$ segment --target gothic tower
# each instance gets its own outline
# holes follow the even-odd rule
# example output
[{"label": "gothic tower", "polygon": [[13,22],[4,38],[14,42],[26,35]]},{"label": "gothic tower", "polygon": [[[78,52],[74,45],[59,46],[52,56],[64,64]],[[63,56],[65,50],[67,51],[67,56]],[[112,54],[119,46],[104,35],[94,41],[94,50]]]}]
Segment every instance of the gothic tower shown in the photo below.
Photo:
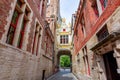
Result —
[{"label": "gothic tower", "polygon": [[54,16],[57,21],[58,17],[60,17],[60,0],[48,0],[47,9],[46,13],[47,11],[46,16],[47,17],[52,17],[53,18]]}]

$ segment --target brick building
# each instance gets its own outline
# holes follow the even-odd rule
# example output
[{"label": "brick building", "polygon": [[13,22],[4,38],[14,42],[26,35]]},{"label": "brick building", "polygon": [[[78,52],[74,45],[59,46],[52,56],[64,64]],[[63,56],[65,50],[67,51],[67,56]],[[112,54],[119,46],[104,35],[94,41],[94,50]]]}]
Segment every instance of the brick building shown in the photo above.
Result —
[{"label": "brick building", "polygon": [[56,36],[55,33],[56,35],[56,30],[57,22],[60,18],[60,0],[48,0],[47,8],[46,13],[46,19],[48,22],[50,27],[50,31],[51,30],[53,35]]},{"label": "brick building", "polygon": [[[53,63],[53,59],[52,61],[53,55],[53,43],[54,39],[52,33],[50,29],[46,24],[45,17],[46,19],[46,14],[47,0],[1,0],[0,3],[0,80],[43,80],[43,78],[47,77],[51,75],[52,75]],[[50,43],[49,44],[49,45],[46,44]]]},{"label": "brick building", "polygon": [[75,56],[73,56],[74,62],[75,63],[73,67],[75,67],[73,71],[78,77],[84,80],[90,80],[88,79],[99,80],[119,80],[120,78],[120,32],[120,15],[119,17],[120,11],[120,0],[80,0],[79,9],[78,7],[77,15],[74,28],[74,52]]},{"label": "brick building", "polygon": [[46,13],[46,21],[48,22],[50,29],[52,32],[54,40],[54,54],[55,52],[53,59],[54,57],[54,64],[53,62],[54,66],[53,69],[54,67],[54,72],[57,72],[58,71],[57,66],[57,31],[56,31],[59,23],[60,25],[61,22],[60,9],[60,0],[48,0],[48,3]]}]

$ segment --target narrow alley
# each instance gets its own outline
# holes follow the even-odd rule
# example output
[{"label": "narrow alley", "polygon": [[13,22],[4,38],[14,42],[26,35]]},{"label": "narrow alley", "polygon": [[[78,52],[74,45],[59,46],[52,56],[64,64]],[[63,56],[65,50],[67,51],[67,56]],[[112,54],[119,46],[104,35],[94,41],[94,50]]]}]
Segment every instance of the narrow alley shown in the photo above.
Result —
[{"label": "narrow alley", "polygon": [[120,0],[0,0],[0,80],[120,80]]}]

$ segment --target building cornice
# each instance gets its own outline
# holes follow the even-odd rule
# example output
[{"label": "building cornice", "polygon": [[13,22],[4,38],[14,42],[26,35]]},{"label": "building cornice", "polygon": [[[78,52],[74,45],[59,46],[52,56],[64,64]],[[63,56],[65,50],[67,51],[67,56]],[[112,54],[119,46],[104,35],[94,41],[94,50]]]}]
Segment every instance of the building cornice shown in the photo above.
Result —
[{"label": "building cornice", "polygon": [[95,52],[98,51],[99,53],[100,47],[105,46],[106,43],[111,42],[111,44],[117,40],[120,39],[120,32],[112,32],[114,33],[110,33],[106,38],[94,45],[91,49],[91,50]]}]

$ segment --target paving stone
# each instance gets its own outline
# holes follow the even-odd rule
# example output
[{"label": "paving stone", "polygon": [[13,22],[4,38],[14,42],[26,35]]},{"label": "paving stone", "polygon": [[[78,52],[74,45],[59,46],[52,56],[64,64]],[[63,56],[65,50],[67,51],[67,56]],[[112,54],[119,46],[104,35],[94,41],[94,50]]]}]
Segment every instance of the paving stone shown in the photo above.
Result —
[{"label": "paving stone", "polygon": [[68,70],[61,70],[61,71],[57,73],[48,79],[46,80],[79,80]]}]

